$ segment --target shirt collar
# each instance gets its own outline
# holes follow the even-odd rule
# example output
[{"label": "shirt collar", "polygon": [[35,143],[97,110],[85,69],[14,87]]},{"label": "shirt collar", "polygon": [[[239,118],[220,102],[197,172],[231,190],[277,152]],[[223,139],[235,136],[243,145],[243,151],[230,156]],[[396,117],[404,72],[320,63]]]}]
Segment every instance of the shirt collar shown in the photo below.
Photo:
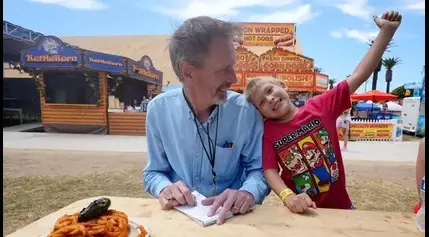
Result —
[{"label": "shirt collar", "polygon": [[[184,95],[183,88],[181,88],[178,93],[179,93],[179,97],[182,103],[183,107],[186,111],[187,114],[188,112],[188,118],[190,119],[194,119],[194,115],[186,100]],[[218,114],[218,110],[227,102],[226,100],[225,103],[221,105],[215,107],[215,108],[211,113],[207,121],[207,122],[211,123],[216,117],[220,112],[220,110]],[[227,100],[228,100],[228,94],[227,96]]]}]

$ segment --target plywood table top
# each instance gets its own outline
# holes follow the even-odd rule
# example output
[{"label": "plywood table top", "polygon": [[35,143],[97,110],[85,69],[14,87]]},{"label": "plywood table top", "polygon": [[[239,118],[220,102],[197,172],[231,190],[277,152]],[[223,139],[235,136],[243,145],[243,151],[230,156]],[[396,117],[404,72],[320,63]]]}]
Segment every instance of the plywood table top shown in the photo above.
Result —
[{"label": "plywood table top", "polygon": [[[304,215],[291,213],[286,207],[265,205],[258,206],[252,213],[236,216],[228,220],[222,225],[214,225],[207,227],[202,227],[186,216],[175,210],[167,211],[161,210],[158,201],[154,199],[119,197],[109,197],[112,202],[111,209],[122,211],[132,218],[147,226],[150,234],[155,237],[182,237],[202,236],[206,237],[227,236],[237,236],[256,237],[265,236],[332,237],[412,237],[425,236],[415,229],[414,213],[382,212],[367,211],[357,210],[353,211],[345,210],[321,209],[313,210]],[[40,236],[51,231],[56,220],[63,215],[78,212],[99,196],[75,202],[18,230],[6,237],[23,237]]]}]

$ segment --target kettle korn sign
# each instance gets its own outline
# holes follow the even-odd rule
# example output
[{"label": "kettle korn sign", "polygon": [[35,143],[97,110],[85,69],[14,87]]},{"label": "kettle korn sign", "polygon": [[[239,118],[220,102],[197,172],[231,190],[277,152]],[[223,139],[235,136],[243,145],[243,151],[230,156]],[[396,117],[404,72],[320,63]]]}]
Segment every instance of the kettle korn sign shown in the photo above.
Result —
[{"label": "kettle korn sign", "polygon": [[110,72],[115,73],[123,73],[126,69],[126,59],[122,57],[103,53],[89,51],[85,53],[84,58],[85,67],[95,70]]},{"label": "kettle korn sign", "polygon": [[243,46],[274,46],[274,40],[279,37],[283,35],[290,34],[295,38],[295,24],[291,23],[256,23],[244,22],[243,23],[239,23],[242,27],[243,31],[243,35],[242,39],[243,41]]},{"label": "kettle korn sign", "polygon": [[139,62],[137,62],[133,60],[128,59],[128,73],[134,77],[154,84],[161,85],[162,85],[163,74],[164,73],[154,68],[152,61],[149,57],[150,56],[144,55]]},{"label": "kettle korn sign", "polygon": [[75,68],[79,66],[81,62],[81,56],[79,51],[67,45],[62,41],[56,37],[52,36],[43,36],[39,41],[36,48],[32,48],[25,51],[21,54],[21,62],[24,67],[31,68]]}]

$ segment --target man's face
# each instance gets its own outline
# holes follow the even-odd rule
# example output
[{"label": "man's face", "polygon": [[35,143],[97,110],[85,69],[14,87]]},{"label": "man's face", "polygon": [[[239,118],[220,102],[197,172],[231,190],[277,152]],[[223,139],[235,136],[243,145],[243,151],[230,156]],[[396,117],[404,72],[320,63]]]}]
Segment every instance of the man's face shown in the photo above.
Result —
[{"label": "man's face", "polygon": [[291,107],[291,102],[286,90],[286,89],[279,85],[270,82],[266,82],[261,84],[256,87],[254,92],[250,98],[252,102],[258,109],[264,117],[272,119],[278,119],[287,115]]},{"label": "man's face", "polygon": [[212,42],[207,56],[204,58],[203,67],[201,68],[194,68],[192,75],[193,75],[192,82],[192,86],[196,88],[196,92],[201,100],[207,101],[207,103],[220,104],[224,103],[227,98],[227,89],[233,84],[237,82],[234,66],[235,62],[235,52],[232,39],[224,38],[215,38]]}]

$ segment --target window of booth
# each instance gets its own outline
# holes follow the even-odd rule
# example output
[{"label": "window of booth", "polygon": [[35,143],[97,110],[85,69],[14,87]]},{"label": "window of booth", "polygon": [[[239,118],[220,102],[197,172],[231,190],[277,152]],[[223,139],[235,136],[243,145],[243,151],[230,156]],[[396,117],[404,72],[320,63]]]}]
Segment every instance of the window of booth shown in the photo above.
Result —
[{"label": "window of booth", "polygon": [[82,72],[44,72],[45,94],[46,103],[67,104],[97,104],[99,100],[99,93],[100,95],[98,73],[94,72],[90,72],[86,73]]},{"label": "window of booth", "polygon": [[122,104],[123,102],[125,106],[130,106],[134,105],[134,101],[136,101],[136,105],[140,106],[141,102],[143,101],[143,97],[148,98],[147,83],[143,81],[126,77],[120,77],[120,79],[116,78],[108,78],[109,91],[109,95],[114,96],[116,99],[117,97]]}]

